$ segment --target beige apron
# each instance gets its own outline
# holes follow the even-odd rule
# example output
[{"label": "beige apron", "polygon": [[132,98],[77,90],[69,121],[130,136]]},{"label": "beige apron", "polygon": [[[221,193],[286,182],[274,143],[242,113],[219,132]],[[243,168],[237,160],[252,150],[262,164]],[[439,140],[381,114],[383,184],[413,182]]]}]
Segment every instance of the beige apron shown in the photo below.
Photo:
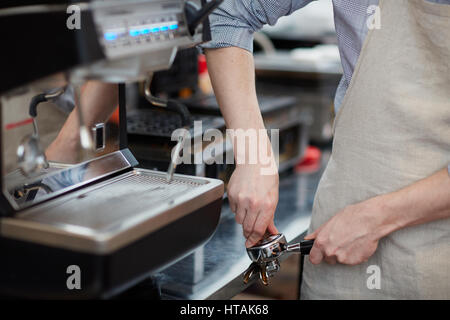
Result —
[{"label": "beige apron", "polygon": [[[425,0],[381,0],[381,29],[369,31],[351,83],[336,119],[332,156],[320,183],[314,205],[311,230],[315,230],[346,206],[383,194],[399,190],[444,168],[450,163],[450,5],[431,3]],[[365,263],[355,266],[321,264],[315,267],[305,258],[302,299],[430,299],[439,298],[450,299],[450,218],[400,230],[382,239],[375,254]],[[379,266],[380,290],[367,285],[368,279],[373,285],[374,281],[371,265]]]}]

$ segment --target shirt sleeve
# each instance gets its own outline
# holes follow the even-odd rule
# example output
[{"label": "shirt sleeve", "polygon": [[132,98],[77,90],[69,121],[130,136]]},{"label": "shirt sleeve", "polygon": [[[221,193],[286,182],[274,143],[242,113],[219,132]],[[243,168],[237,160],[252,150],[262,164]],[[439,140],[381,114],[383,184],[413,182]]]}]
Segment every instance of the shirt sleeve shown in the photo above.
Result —
[{"label": "shirt sleeve", "polygon": [[265,24],[274,25],[280,17],[289,15],[298,9],[303,7],[314,0],[226,0],[211,14],[210,19],[212,38],[210,42],[202,45],[202,48],[220,48],[233,46],[242,48],[251,52],[253,51],[253,32],[260,30]]}]

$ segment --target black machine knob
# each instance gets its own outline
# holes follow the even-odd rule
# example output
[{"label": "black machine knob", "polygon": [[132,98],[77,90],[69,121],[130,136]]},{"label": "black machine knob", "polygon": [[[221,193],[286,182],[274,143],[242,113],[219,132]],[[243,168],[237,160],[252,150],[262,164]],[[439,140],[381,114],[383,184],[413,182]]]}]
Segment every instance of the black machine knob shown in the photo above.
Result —
[{"label": "black machine knob", "polygon": [[195,29],[208,18],[208,17],[224,0],[212,0],[212,1],[205,3],[201,9],[198,9],[196,5],[191,2],[186,2],[185,7],[185,13],[188,25],[188,29],[191,35],[195,34]]}]

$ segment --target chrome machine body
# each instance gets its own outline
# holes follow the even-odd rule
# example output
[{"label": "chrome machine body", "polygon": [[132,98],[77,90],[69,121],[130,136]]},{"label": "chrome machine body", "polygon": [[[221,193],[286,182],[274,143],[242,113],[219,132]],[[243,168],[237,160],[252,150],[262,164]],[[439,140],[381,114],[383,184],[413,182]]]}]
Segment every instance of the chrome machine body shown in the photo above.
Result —
[{"label": "chrome machine body", "polygon": [[[218,224],[224,185],[218,180],[178,175],[168,184],[165,173],[135,168],[138,163],[127,147],[123,83],[143,80],[153,72],[169,67],[178,49],[196,45],[208,39],[209,26],[206,17],[221,1],[194,3],[181,0],[141,0],[121,1],[111,0],[86,2],[75,4],[81,18],[81,29],[72,30],[66,27],[68,6],[61,1],[0,9],[0,32],[7,42],[15,37],[7,30],[28,31],[29,37],[12,43],[1,59],[2,78],[0,82],[0,119],[2,124],[0,165],[2,172],[0,183],[0,295],[11,297],[44,298],[107,298],[117,295],[157,271],[185,256],[212,236]],[[41,144],[56,113],[52,106],[44,106],[28,120],[31,93],[57,90],[58,94],[46,93],[40,102],[46,102],[59,96],[60,91],[92,79],[119,84],[119,124],[115,131],[100,123],[89,129],[83,122],[83,113],[79,107],[80,143],[79,161],[66,163],[43,160]],[[68,286],[67,280],[74,268],[81,270],[81,289]],[[31,143],[15,137],[29,135],[39,122],[40,131],[33,133],[32,149],[40,152],[23,151]],[[56,133],[67,118],[63,116],[56,127]],[[33,154],[39,155],[35,160],[46,165],[33,165]]]}]

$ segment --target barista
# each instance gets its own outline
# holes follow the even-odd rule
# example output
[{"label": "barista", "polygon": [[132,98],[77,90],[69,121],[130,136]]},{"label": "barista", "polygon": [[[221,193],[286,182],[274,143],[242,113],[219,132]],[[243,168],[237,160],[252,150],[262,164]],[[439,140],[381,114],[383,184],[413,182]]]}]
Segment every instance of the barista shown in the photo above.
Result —
[{"label": "barista", "polygon": [[[450,180],[447,166],[450,161],[450,36],[450,0],[366,0],[362,1],[334,0],[335,20],[344,74],[336,96],[337,113],[333,152],[317,192],[312,216],[311,233],[307,238],[316,240],[304,270],[303,297],[312,299],[329,298],[345,299],[378,298],[404,299],[413,298],[450,298]],[[211,18],[213,40],[205,46],[209,69],[217,99],[229,128],[258,129],[264,128],[255,91],[254,67],[252,53],[252,33],[266,24],[274,25],[279,17],[287,15],[311,2],[307,0],[226,0]],[[228,187],[228,197],[238,223],[242,224],[247,246],[252,246],[268,231],[275,234],[273,218],[278,196],[278,175],[261,175],[258,165],[237,165]],[[369,31],[367,21],[371,17],[365,13],[375,6],[380,10],[381,25]],[[371,270],[376,270],[374,283],[368,284]]]},{"label": "barista", "polygon": [[[309,239],[317,239],[304,270],[303,298],[450,298],[450,180],[447,166],[450,161],[450,41],[447,30],[450,26],[450,0],[367,0],[361,1],[335,0],[333,4],[344,75],[336,95],[337,113],[333,153],[316,194]],[[211,18],[213,41],[205,45],[209,68],[216,96],[229,129],[259,130],[264,127],[256,96],[252,50],[252,33],[266,24],[275,24],[279,17],[287,15],[311,2],[307,0],[226,0]],[[257,163],[251,164],[245,162],[237,164],[228,186],[229,201],[238,223],[242,225],[248,248],[260,240],[266,232],[277,233],[273,220],[278,197],[278,174],[262,174],[267,164]],[[73,137],[77,122],[74,112],[55,142],[47,151],[48,158],[63,157],[70,154],[59,150],[72,147],[64,141]],[[366,11],[375,4],[381,11],[381,27],[368,31]],[[115,88],[107,84],[85,95],[107,100],[114,97]],[[113,104],[111,100],[102,107],[94,101],[91,108],[109,113]],[[367,284],[369,270],[379,270],[374,287]],[[248,146],[235,144],[235,155],[248,154]],[[268,135],[261,135],[258,146],[270,146]],[[269,153],[273,163],[275,157]]]}]

